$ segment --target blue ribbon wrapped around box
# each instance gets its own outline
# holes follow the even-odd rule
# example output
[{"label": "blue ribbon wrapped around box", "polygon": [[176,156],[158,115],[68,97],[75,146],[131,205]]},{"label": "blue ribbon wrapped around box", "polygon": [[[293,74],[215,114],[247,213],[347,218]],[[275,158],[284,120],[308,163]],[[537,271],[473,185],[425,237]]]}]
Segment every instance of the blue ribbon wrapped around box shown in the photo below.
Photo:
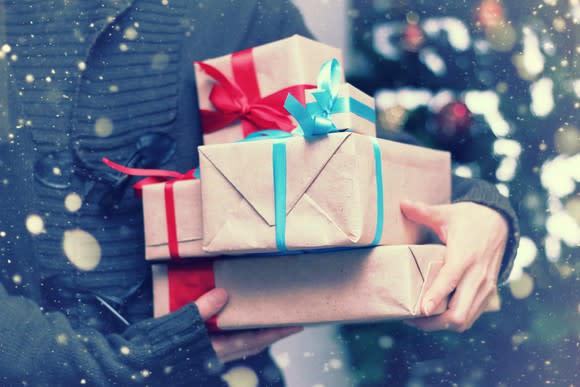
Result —
[{"label": "blue ribbon wrapped around box", "polygon": [[333,59],[322,64],[318,77],[316,89],[305,90],[306,102],[305,108],[293,95],[288,95],[285,106],[286,110],[293,116],[298,123],[301,131],[307,136],[322,135],[329,132],[347,130],[360,134],[376,137],[376,126],[375,103],[373,98],[348,83],[342,83],[342,69],[338,60]]},{"label": "blue ribbon wrapped around box", "polygon": [[202,177],[203,247],[206,252],[225,254],[241,254],[323,249],[327,248],[420,243],[423,238],[422,228],[404,218],[398,205],[403,198],[433,204],[449,203],[450,198],[450,158],[448,153],[380,139],[347,131],[339,132],[329,126],[326,132],[313,133],[302,126],[304,136],[285,133],[279,137],[274,132],[256,133],[254,137],[260,140],[198,147]]}]

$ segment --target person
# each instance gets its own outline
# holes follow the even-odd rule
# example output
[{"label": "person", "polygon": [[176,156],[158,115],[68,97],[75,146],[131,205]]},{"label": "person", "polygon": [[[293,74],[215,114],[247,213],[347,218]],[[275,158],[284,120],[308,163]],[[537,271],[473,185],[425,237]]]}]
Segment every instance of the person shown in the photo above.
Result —
[{"label": "person", "polygon": [[[311,36],[295,6],[285,0],[208,1],[164,0],[27,1],[23,0],[0,0],[0,237],[1,271],[0,300],[0,383],[6,385],[161,385],[223,385],[221,374],[242,359],[258,370],[259,385],[283,385],[283,380],[264,348],[276,340],[297,331],[293,328],[216,335],[207,333],[202,322],[218,312],[227,301],[227,293],[217,288],[193,303],[162,318],[152,318],[152,296],[150,271],[144,257],[140,204],[127,187],[128,182],[99,163],[104,155],[117,162],[137,167],[187,170],[197,164],[196,148],[201,142],[192,62],[247,48],[295,34]],[[507,200],[486,182],[454,178],[453,205],[434,206],[405,202],[400,205],[406,216],[433,229],[448,246],[447,262],[424,298],[423,311],[429,315],[449,294],[454,293],[446,313],[412,322],[421,329],[467,329],[483,311],[488,295],[509,272],[517,241],[517,219]]]}]

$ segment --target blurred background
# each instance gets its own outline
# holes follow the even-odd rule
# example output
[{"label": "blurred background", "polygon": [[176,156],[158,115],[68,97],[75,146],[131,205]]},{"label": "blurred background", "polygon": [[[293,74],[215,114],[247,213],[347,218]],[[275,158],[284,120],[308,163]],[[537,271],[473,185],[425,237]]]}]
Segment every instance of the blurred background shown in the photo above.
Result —
[{"label": "blurred background", "polygon": [[580,75],[578,71],[580,0],[530,0],[510,1],[486,0],[439,1],[415,0],[296,0],[313,32],[323,42],[343,48],[348,81],[376,98],[379,132],[404,131],[415,135],[427,146],[452,152],[455,174],[487,179],[510,199],[520,218],[522,236],[510,282],[501,289],[502,312],[483,315],[472,329],[463,334],[444,332],[427,335],[397,322],[354,326],[326,326],[313,328],[273,346],[273,354],[284,371],[290,387],[393,386],[572,386],[580,384],[580,201],[576,186],[580,178]]}]

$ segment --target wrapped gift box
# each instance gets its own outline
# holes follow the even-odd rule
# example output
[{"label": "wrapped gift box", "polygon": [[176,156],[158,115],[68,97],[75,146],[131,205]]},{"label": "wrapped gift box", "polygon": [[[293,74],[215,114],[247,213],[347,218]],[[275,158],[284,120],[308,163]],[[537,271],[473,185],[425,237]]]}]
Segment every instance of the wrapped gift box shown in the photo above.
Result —
[{"label": "wrapped gift box", "polygon": [[[264,256],[250,256],[201,262],[189,261],[182,264],[153,265],[154,297],[154,316],[160,316],[176,310],[186,304],[194,301],[207,291],[216,287],[225,288],[229,295],[229,302],[213,322],[213,327],[223,330],[338,322],[368,322],[392,319],[402,319],[420,316],[420,302],[423,292],[438,272],[444,261],[445,248],[440,245],[404,245],[344,250],[333,252],[268,257]],[[446,309],[443,304],[439,313]]]},{"label": "wrapped gift box", "polygon": [[[263,129],[281,129],[289,131],[296,126],[282,106],[289,92],[303,103],[305,99],[304,90],[315,86],[321,65],[329,60],[342,57],[340,50],[295,34],[295,36],[228,55],[195,63],[195,69],[199,106],[202,113],[202,123],[205,144],[230,143],[242,139],[252,131]],[[339,78],[344,81],[342,73]]]},{"label": "wrapped gift box", "polygon": [[449,203],[451,186],[450,157],[448,153],[374,138],[347,132],[340,132],[312,139],[294,136],[282,140],[274,139],[199,147],[201,173],[203,177],[202,193],[204,250],[212,253],[233,254],[311,249],[344,246],[414,244],[423,240],[423,229],[403,216],[399,206],[402,198],[433,204]]},{"label": "wrapped gift box", "polygon": [[142,189],[146,251],[146,259],[150,260],[177,259],[181,257],[206,257],[212,255],[203,251],[202,230],[201,185],[200,180],[186,180],[144,185]]}]

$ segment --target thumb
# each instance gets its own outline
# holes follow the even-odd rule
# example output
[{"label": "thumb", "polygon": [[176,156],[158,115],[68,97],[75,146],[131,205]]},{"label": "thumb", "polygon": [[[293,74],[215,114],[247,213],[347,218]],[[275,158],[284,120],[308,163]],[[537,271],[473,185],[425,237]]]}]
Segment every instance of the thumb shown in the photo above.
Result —
[{"label": "thumb", "polygon": [[439,206],[429,205],[423,203],[406,200],[402,200],[400,204],[400,208],[406,218],[416,223],[427,227],[437,234],[440,240],[445,243],[447,235],[443,211]]},{"label": "thumb", "polygon": [[198,309],[199,313],[201,317],[204,321],[210,318],[219,312],[220,312],[227,302],[228,298],[228,295],[225,289],[221,288],[217,288],[211,290],[200,297],[195,303]]}]

